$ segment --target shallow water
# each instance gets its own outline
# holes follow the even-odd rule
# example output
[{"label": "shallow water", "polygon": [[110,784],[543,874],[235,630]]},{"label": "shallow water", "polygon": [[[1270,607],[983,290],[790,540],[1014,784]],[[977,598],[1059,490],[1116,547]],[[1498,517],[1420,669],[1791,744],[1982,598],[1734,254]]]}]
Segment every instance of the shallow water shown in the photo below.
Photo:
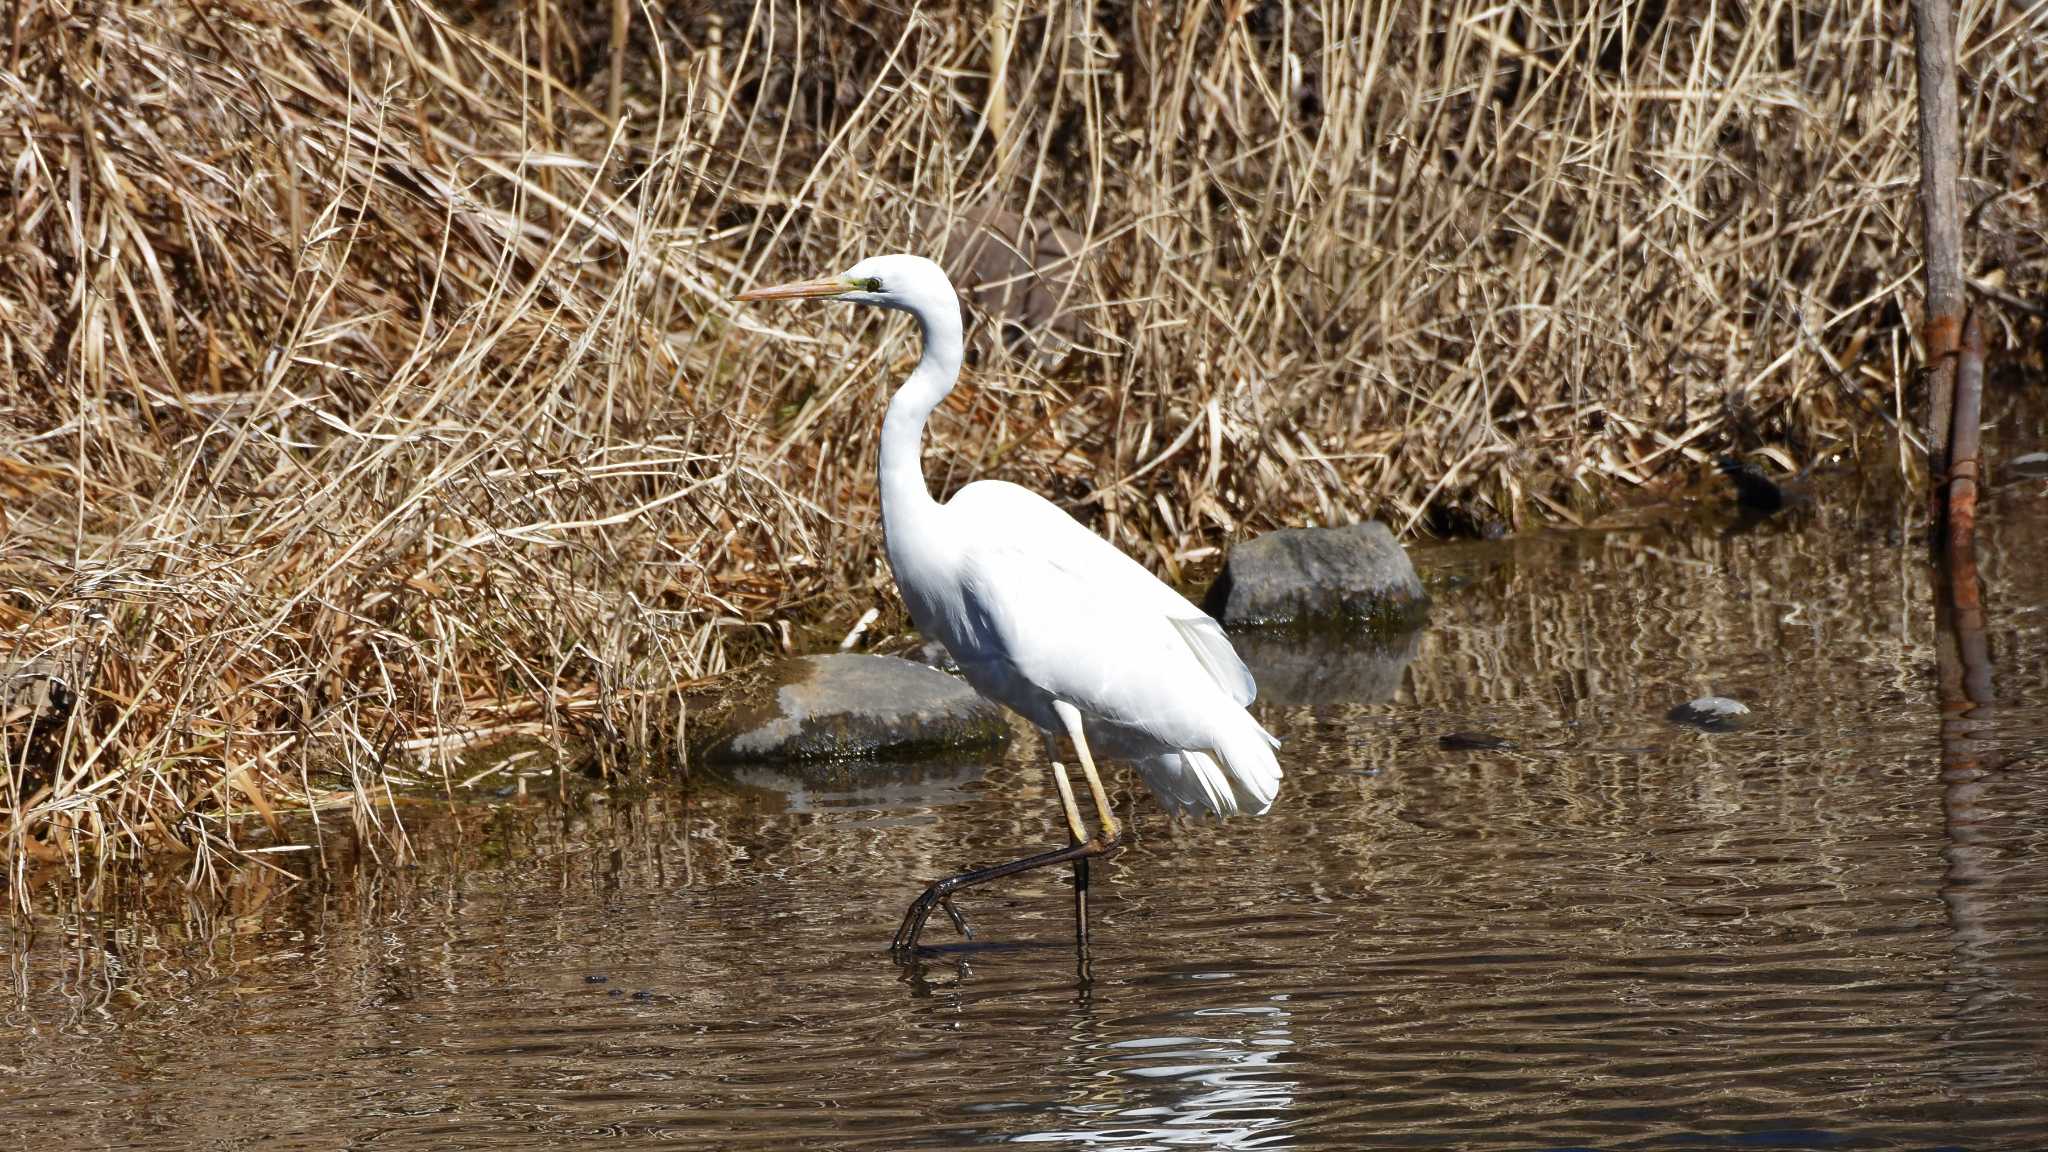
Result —
[{"label": "shallow water", "polygon": [[[2000,489],[1983,546],[1996,705],[1942,723],[1928,577],[1892,506],[1844,494],[1813,518],[1730,535],[1718,524],[1581,533],[1425,554],[1442,592],[1430,629],[1392,653],[1266,645],[1262,718],[1286,740],[1287,790],[1267,819],[1173,825],[1119,772],[1113,784],[1139,842],[1096,873],[1093,959],[1077,963],[1062,878],[1026,878],[961,901],[989,946],[899,967],[882,950],[922,878],[1054,844],[1061,825],[1031,740],[1000,760],[835,781],[762,773],[645,796],[405,812],[418,865],[380,866],[331,827],[322,879],[247,874],[218,895],[188,895],[172,876],[102,892],[89,910],[59,883],[41,888],[33,930],[5,937],[13,987],[0,1028],[1,1137],[9,1148],[624,1146],[949,1148],[1000,1142],[1113,1148],[2048,1147],[2048,862],[2048,484]],[[1664,722],[1669,706],[1712,691],[1755,709],[1744,731],[1703,733]],[[1449,751],[1438,737],[1465,729],[1512,738],[1512,751]]]}]

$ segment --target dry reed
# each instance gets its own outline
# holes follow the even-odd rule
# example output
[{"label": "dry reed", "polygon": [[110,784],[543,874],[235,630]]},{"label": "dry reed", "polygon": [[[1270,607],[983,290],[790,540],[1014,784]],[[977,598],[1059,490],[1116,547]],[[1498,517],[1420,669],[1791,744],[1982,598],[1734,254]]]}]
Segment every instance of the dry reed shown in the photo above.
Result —
[{"label": "dry reed", "polygon": [[[911,346],[883,317],[734,310],[723,296],[758,279],[833,270],[876,250],[948,252],[975,295],[971,384],[936,423],[935,480],[1004,474],[1048,492],[1171,578],[1244,531],[1378,514],[1405,531],[1583,517],[1617,491],[1662,483],[1727,444],[1774,446],[1789,459],[1877,435],[1904,409],[1915,312],[1912,51],[1902,8],[1574,0],[1560,8],[1396,3],[899,7],[523,5],[58,4],[24,0],[0,35],[0,203],[0,658],[13,673],[0,740],[10,869],[182,852],[194,878],[281,844],[231,814],[313,809],[311,832],[405,850],[386,797],[411,781],[458,791],[464,741],[516,734],[633,758],[663,751],[684,721],[675,687],[883,609],[901,630],[879,555],[870,475],[881,397]],[[1970,273],[2014,344],[2047,275],[2048,9],[2011,0],[1966,0],[1960,12]],[[37,709],[20,686],[55,674],[79,697]]]}]

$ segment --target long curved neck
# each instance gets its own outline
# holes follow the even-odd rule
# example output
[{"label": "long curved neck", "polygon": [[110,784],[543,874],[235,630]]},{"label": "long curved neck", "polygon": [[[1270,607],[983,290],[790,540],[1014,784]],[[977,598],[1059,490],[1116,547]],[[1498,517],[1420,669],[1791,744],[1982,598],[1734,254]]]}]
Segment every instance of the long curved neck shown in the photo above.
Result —
[{"label": "long curved neck", "polygon": [[918,365],[893,396],[883,422],[880,453],[880,481],[885,530],[892,534],[908,522],[937,507],[928,490],[921,466],[921,445],[924,427],[931,412],[954,387],[963,357],[963,332],[957,303],[950,299],[937,306],[915,311],[923,336],[923,351]]}]

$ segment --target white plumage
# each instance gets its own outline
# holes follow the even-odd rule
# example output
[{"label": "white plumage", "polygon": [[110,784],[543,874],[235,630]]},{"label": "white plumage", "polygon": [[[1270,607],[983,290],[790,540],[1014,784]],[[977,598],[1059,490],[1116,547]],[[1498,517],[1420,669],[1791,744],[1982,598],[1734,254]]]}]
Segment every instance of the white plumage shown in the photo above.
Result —
[{"label": "white plumage", "polygon": [[[1018,712],[1047,733],[1049,747],[1063,734],[1074,740],[1104,825],[1103,840],[1086,854],[1113,852],[1118,835],[1088,750],[1133,763],[1160,802],[1172,810],[1218,814],[1263,813],[1273,804],[1283,775],[1273,751],[1279,743],[1246,711],[1256,692],[1253,679],[1217,623],[1134,561],[1039,495],[998,480],[971,483],[942,505],[930,496],[920,462],[925,421],[956,383],[964,344],[958,299],[942,268],[919,256],[893,255],[865,259],[840,276],[743,293],[739,299],[833,298],[902,310],[917,318],[925,342],[919,364],[888,405],[881,439],[880,480],[887,553],[899,588],[918,628],[943,643],[975,689]],[[932,904],[953,890],[943,882],[927,893],[905,921],[911,944]],[[1063,773],[1055,767],[1077,845],[1086,840]],[[1085,862],[1076,875],[1085,888]]]},{"label": "white plumage", "polygon": [[949,501],[913,511],[883,505],[891,566],[919,629],[943,642],[971,684],[1052,735],[1063,731],[1052,702],[1066,700],[1080,711],[1090,748],[1099,756],[1131,761],[1164,806],[1223,815],[1266,812],[1277,794],[1282,773],[1273,752],[1278,743],[1245,710],[1256,694],[1253,679],[1214,620],[1128,557],[1039,496],[1013,484],[986,480],[966,486]]}]

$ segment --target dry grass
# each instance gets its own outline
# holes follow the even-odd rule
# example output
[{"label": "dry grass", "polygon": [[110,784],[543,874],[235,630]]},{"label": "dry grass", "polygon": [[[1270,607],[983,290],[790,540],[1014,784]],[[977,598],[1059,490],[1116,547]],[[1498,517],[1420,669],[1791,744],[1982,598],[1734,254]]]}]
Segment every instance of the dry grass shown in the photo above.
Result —
[{"label": "dry grass", "polygon": [[[0,35],[0,372],[0,660],[59,669],[85,692],[57,726],[4,698],[6,853],[15,865],[187,852],[194,877],[270,838],[227,811],[326,810],[315,831],[404,848],[382,796],[411,779],[457,788],[463,738],[514,733],[630,758],[661,752],[684,721],[673,686],[849,623],[888,594],[869,477],[882,394],[912,349],[881,316],[734,311],[723,295],[758,279],[833,270],[876,250],[952,252],[978,290],[972,384],[937,422],[943,483],[1007,474],[1052,493],[1169,576],[1242,531],[1379,514],[1404,528],[1581,517],[1609,494],[1691,472],[1703,450],[1768,443],[1795,457],[1881,433],[1902,400],[1915,300],[1911,46],[1903,8],[1827,5],[1362,3],[920,8],[809,5],[634,7],[616,43],[610,6],[180,5],[23,2]],[[2011,0],[1966,0],[1961,14],[1972,276],[2003,299],[2040,301],[2048,274],[2048,9]]]}]

